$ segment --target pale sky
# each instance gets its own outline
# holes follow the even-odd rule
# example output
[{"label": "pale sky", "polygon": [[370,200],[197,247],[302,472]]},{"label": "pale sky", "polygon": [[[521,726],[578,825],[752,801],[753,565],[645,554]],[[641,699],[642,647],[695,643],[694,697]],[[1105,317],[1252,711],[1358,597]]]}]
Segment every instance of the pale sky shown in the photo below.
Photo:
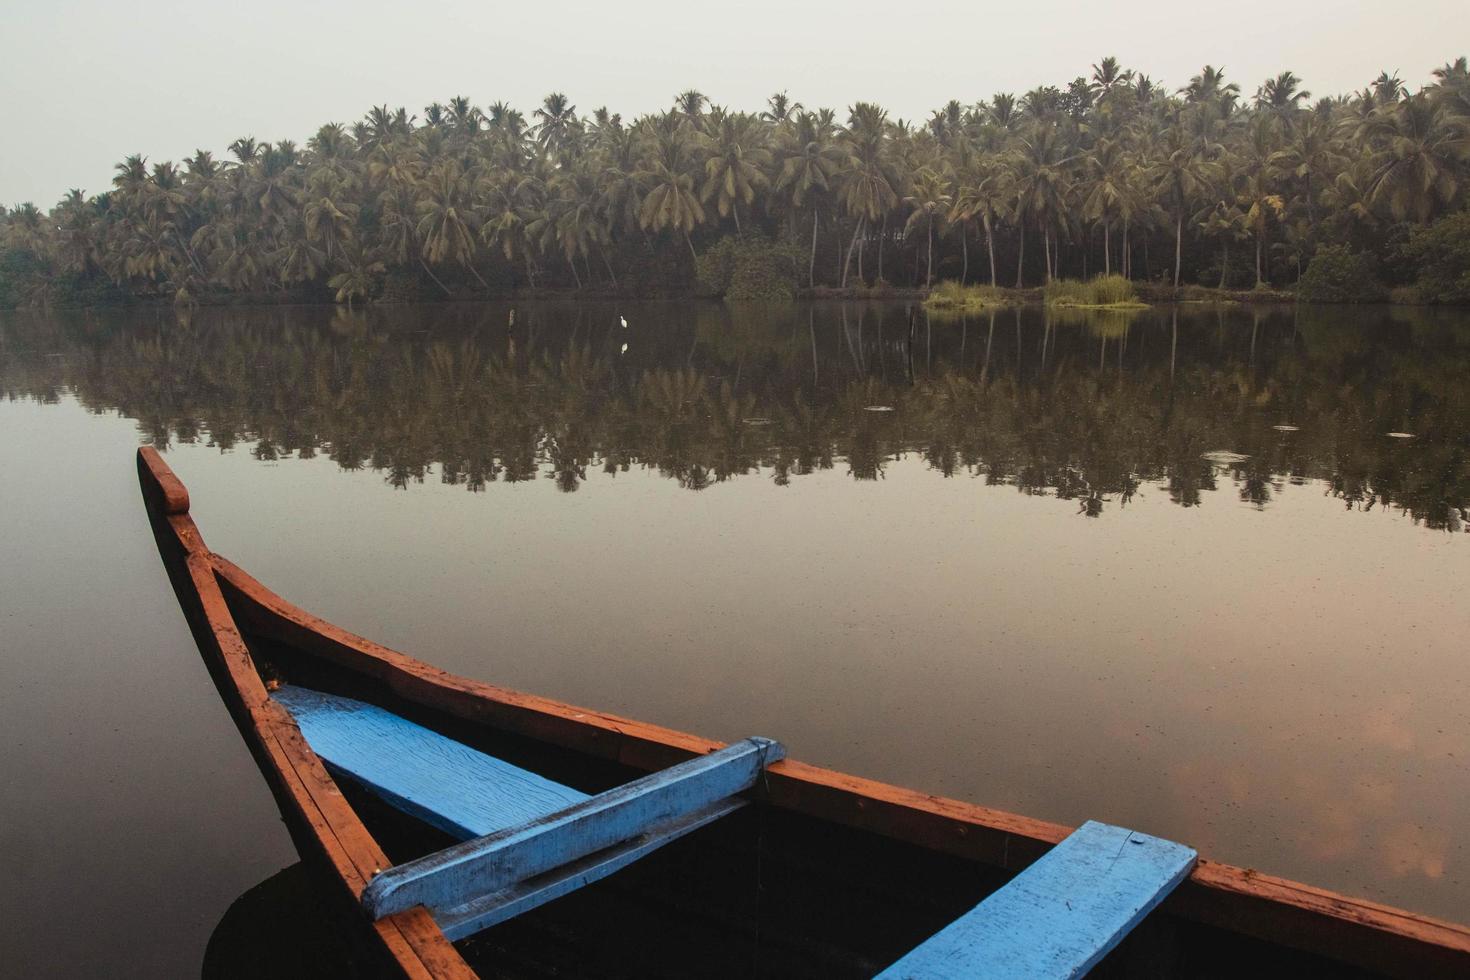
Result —
[{"label": "pale sky", "polygon": [[919,120],[952,97],[969,102],[1042,84],[1063,85],[1109,53],[1176,89],[1205,64],[1222,65],[1248,96],[1266,76],[1289,67],[1319,96],[1360,88],[1381,70],[1397,71],[1412,89],[1429,82],[1431,69],[1470,50],[1470,1],[1409,0],[1390,6],[1358,0],[1245,0],[1214,5],[1180,0],[1030,0],[1003,4],[970,0],[897,3],[857,0],[821,6],[763,0],[707,5],[669,0],[519,4],[436,0],[410,2],[277,0],[222,5],[203,0],[0,0],[0,203],[52,205],[72,186],[94,193],[108,188],[114,164],[132,152],[175,161],[202,147],[221,155],[236,137],[304,142],[324,121],[354,122],[374,103],[421,108],[462,93],[481,106],[502,98],[528,114],[550,90],[564,90],[582,113],[604,104],[628,117],[669,106],[675,93],[692,86],[730,107],[759,110],[770,93],[783,89],[809,107],[844,108],[856,100],[878,101],[897,117]]}]

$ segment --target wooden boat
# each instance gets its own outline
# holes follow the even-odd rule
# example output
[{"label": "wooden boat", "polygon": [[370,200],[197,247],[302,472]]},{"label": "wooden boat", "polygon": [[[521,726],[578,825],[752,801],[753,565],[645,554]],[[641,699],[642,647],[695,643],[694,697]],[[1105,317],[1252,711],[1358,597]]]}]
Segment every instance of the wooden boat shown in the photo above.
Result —
[{"label": "wooden boat", "polygon": [[[205,545],[190,515],[187,490],[153,449],[138,452],[139,477],[160,550],[209,671],[272,790],[304,862],[318,869],[338,907],[321,911],[322,926],[355,936],[353,971],[412,977],[533,976],[873,976],[987,975],[973,964],[930,970],[920,955],[950,936],[953,956],[968,956],[978,942],[963,933],[1004,901],[1076,884],[1069,861],[1100,825],[1071,828],[781,759],[778,744],[756,739],[735,746],[457,677],[334,627],[290,604]],[[1205,859],[1178,845],[1118,830],[1169,864],[1147,897],[1125,910],[1127,922],[1061,975],[1232,976],[1236,975],[1470,977],[1470,928]],[[1071,927],[1045,918],[1088,897],[1061,893],[1040,922],[1004,928],[1026,954]],[[648,817],[631,813],[651,797],[687,792],[700,797]],[[489,803],[468,798],[505,773],[512,789]],[[403,766],[387,760],[411,741],[429,755]],[[484,808],[510,808],[501,823],[475,826]],[[720,778],[728,785],[700,798]]]}]

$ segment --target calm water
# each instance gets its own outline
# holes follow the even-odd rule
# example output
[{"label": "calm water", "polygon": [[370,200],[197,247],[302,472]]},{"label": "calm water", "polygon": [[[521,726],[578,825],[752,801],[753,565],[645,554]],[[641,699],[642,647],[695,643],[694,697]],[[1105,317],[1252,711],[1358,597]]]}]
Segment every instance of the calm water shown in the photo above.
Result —
[{"label": "calm water", "polygon": [[387,308],[353,316],[329,309],[21,315],[0,319],[0,739],[0,850],[12,877],[0,900],[0,973],[160,976],[196,973],[209,934],[234,897],[295,859],[270,797],[204,672],[155,552],[137,492],[130,451],[142,440],[159,445],[194,494],[194,513],[211,545],[313,612],[459,673],[718,737],[771,734],[801,759],[1064,823],[1103,819],[1192,843],[1209,856],[1446,917],[1470,919],[1470,523],[1470,312],[1162,310],[1134,318],[1049,318],[1039,310],[940,321],[892,304],[733,311],[712,305],[525,306]]}]

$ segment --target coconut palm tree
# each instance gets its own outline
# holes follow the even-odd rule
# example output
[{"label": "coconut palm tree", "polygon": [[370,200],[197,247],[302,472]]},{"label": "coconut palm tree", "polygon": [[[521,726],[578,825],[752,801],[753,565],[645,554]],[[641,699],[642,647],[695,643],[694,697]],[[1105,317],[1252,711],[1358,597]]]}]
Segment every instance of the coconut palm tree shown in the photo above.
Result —
[{"label": "coconut palm tree", "polygon": [[1329,117],[1319,113],[1312,113],[1303,118],[1288,134],[1286,145],[1272,152],[1268,159],[1270,167],[1276,172],[1300,180],[1302,184],[1302,198],[1306,206],[1309,222],[1316,223],[1316,200],[1321,187],[1330,180],[1340,166],[1341,157],[1335,135],[1335,129]]},{"label": "coconut palm tree", "polygon": [[1366,183],[1372,205],[1398,219],[1425,222],[1457,200],[1464,184],[1464,165],[1470,158],[1470,134],[1464,121],[1452,115],[1442,102],[1421,93],[1377,112],[1366,128],[1365,136],[1373,151],[1373,169]]},{"label": "coconut palm tree", "polygon": [[1280,194],[1275,193],[1264,170],[1258,170],[1242,179],[1237,199],[1241,210],[1243,223],[1251,232],[1255,240],[1255,260],[1256,286],[1262,286],[1266,282],[1263,266],[1266,235],[1271,222],[1281,220],[1285,215],[1285,202]]},{"label": "coconut palm tree", "polygon": [[800,116],[804,109],[802,103],[791,100],[784,90],[771,95],[767,101],[767,109],[760,114],[762,119],[773,124],[779,128],[788,124],[794,119]]},{"label": "coconut palm tree", "polygon": [[1104,272],[1111,276],[1111,232],[1113,222],[1126,216],[1131,218],[1136,209],[1133,186],[1129,178],[1132,164],[1121,141],[1099,138],[1083,160],[1085,173],[1082,215],[1085,220],[1102,223],[1104,232]]},{"label": "coconut palm tree", "polygon": [[483,287],[489,288],[473,266],[476,251],[475,212],[471,197],[473,179],[462,171],[457,162],[450,160],[439,164],[427,174],[416,205],[419,220],[414,232],[422,244],[421,249],[425,272],[430,264],[456,263],[469,272]]},{"label": "coconut palm tree", "polygon": [[782,149],[776,185],[786,196],[792,216],[811,199],[812,225],[808,280],[809,286],[815,287],[815,268],[820,208],[817,202],[831,191],[838,175],[846,165],[847,157],[842,147],[831,140],[829,127],[820,123],[814,113],[800,112],[790,142]]},{"label": "coconut palm tree", "polygon": [[950,175],[939,169],[923,168],[914,176],[912,194],[904,198],[904,202],[913,209],[904,227],[904,237],[908,237],[921,227],[925,230],[927,241],[927,259],[925,287],[931,287],[933,276],[933,246],[935,225],[945,220],[953,204],[953,196],[950,192],[952,180]]},{"label": "coconut palm tree", "polygon": [[350,311],[354,298],[367,299],[375,289],[377,278],[385,272],[385,265],[358,248],[352,247],[345,252],[342,261],[343,269],[328,279],[328,286],[336,291],[335,298],[338,303],[346,303]]},{"label": "coconut palm tree", "polygon": [[1018,140],[1014,161],[1014,183],[1017,193],[1015,210],[1019,224],[1029,218],[1039,225],[1043,232],[1047,283],[1052,280],[1054,272],[1051,246],[1053,230],[1064,223],[1067,210],[1067,197],[1071,189],[1071,165],[1074,159],[1066,132],[1061,125],[1048,121],[1039,121],[1032,126],[1027,134]]},{"label": "coconut palm tree", "polygon": [[705,172],[701,195],[704,202],[713,200],[721,217],[733,216],[737,235],[741,232],[739,206],[742,202],[748,207],[754,202],[757,190],[765,188],[770,182],[765,170],[771,166],[772,157],[765,145],[764,136],[756,118],[742,113],[731,114],[720,110],[710,115],[709,134],[700,139],[706,154],[704,166]]},{"label": "coconut palm tree", "polygon": [[659,232],[666,230],[684,237],[692,258],[697,258],[690,235],[705,219],[705,212],[695,188],[695,179],[690,170],[688,143],[684,131],[680,128],[658,138],[658,152],[640,176],[647,189],[639,209],[639,220],[643,228]]},{"label": "coconut palm tree", "polygon": [[838,193],[839,201],[849,216],[855,219],[853,238],[848,248],[842,271],[842,284],[845,288],[853,251],[866,225],[882,218],[898,204],[898,198],[885,156],[886,110],[872,103],[858,102],[849,109],[849,126],[843,135],[849,154],[848,165],[841,176]]},{"label": "coconut palm tree", "polygon": [[554,156],[560,153],[568,141],[577,118],[575,108],[564,93],[554,92],[545,97],[541,106],[533,111],[533,116],[539,121],[536,127],[536,139],[545,154]]},{"label": "coconut palm tree", "polygon": [[1149,176],[1156,194],[1166,205],[1174,218],[1175,232],[1175,256],[1173,282],[1175,290],[1179,287],[1182,258],[1182,236],[1185,216],[1192,202],[1205,193],[1219,174],[1219,168],[1201,155],[1195,141],[1190,138],[1177,112],[1173,124],[1167,127],[1160,144],[1161,156],[1151,169]]},{"label": "coconut palm tree", "polygon": [[1012,174],[1004,159],[994,155],[970,153],[957,169],[955,194],[950,220],[962,224],[979,219],[985,237],[991,287],[997,286],[993,225],[1007,214],[1009,205],[1016,200],[1017,194],[1012,182]]}]

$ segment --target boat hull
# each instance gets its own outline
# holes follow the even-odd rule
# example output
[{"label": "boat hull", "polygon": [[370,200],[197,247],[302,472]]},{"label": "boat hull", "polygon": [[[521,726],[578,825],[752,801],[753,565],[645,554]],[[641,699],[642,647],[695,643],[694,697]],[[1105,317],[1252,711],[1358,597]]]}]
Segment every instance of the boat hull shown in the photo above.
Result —
[{"label": "boat hull", "polygon": [[[377,703],[450,735],[566,772],[590,791],[718,749],[720,742],[451,675],[327,623],[286,601],[226,559],[208,550],[188,513],[188,493],[155,451],[145,446],[138,454],[140,480],[161,553],[210,674],[269,784],[304,859],[320,869],[361,923],[373,960],[395,975],[451,977],[477,976],[465,956],[489,948],[492,969],[513,935],[534,938],[562,913],[553,908],[526,924],[508,923],[487,934],[498,939],[451,944],[421,907],[372,923],[356,909],[362,890],[375,872],[391,864],[382,842],[400,833],[406,850],[433,845],[347,786],[337,784],[266,687],[275,672]],[[841,911],[864,882],[884,884],[893,895],[885,919],[866,923],[845,963],[856,973],[881,967],[890,947],[922,937],[1029,865],[1071,832],[1071,828],[787,760],[774,764],[750,796],[758,804],[732,826],[705,828],[648,871],[656,878],[689,851],[740,855],[750,850],[741,840],[756,834],[755,865],[768,860],[760,845],[778,824],[780,843],[794,848],[785,858],[833,880],[832,888],[802,894]],[[1302,969],[1412,977],[1470,975],[1470,928],[1201,858],[1190,877],[1109,961],[1143,957],[1157,974],[1199,975],[1201,965],[1293,963]],[[741,902],[721,910],[718,895],[705,894],[696,918],[722,920],[747,944],[781,925],[766,914],[740,916]],[[838,922],[806,943],[825,949],[845,933]],[[777,957],[754,972],[798,975],[800,955],[785,968]],[[923,888],[905,887],[905,860],[922,870]],[[601,950],[617,949],[618,932],[635,928],[625,920],[606,934]],[[758,888],[772,908],[781,906],[767,881]],[[834,955],[823,973],[845,973]],[[785,865],[767,862],[775,881]],[[798,852],[824,855],[815,866]],[[630,868],[615,878],[640,880]]]}]

